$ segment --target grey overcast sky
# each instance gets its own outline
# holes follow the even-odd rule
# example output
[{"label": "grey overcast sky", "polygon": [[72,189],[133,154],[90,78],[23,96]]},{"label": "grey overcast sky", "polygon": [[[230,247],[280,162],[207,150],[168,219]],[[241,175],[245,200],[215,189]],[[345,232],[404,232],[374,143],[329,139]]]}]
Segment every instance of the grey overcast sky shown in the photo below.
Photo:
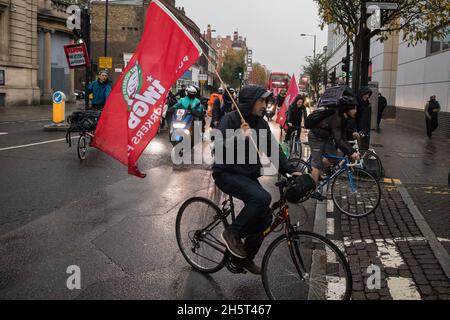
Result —
[{"label": "grey overcast sky", "polygon": [[176,6],[185,8],[186,13],[204,32],[209,23],[216,32],[212,35],[232,35],[234,31],[238,30],[240,35],[247,37],[247,46],[253,50],[253,61],[265,64],[271,71],[294,73],[297,77],[300,72],[300,67],[305,63],[305,56],[313,56],[314,37],[301,37],[300,33],[317,34],[317,53],[321,52],[327,41],[326,27],[322,32],[319,27],[319,20],[317,6],[313,0],[176,0]]}]

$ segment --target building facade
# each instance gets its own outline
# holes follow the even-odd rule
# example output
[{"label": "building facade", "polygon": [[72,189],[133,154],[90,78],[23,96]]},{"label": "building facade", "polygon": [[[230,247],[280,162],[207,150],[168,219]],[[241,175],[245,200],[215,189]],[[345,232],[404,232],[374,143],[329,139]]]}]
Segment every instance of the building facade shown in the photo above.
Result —
[{"label": "building facade", "polygon": [[[408,46],[401,33],[390,35],[388,39],[381,43],[375,37],[371,42],[370,54],[371,68],[370,81],[377,82],[380,92],[387,98],[388,106],[387,113],[396,117],[398,124],[418,129],[425,130],[424,107],[431,95],[435,95],[441,106],[440,125],[436,133],[450,138],[450,36],[444,39],[431,38],[414,46]],[[342,83],[344,79],[344,74],[341,70],[342,59],[346,54],[346,36],[336,30],[335,26],[331,25],[328,28],[328,71],[330,75],[335,69],[337,78],[335,83]],[[351,58],[353,54],[353,49],[350,45]],[[352,61],[349,67],[352,68]]]},{"label": "building facade", "polygon": [[[107,55],[112,57],[113,67],[109,70],[110,78],[114,83],[119,77],[134,53],[140,41],[144,28],[147,11],[151,1],[147,0],[110,0],[108,10],[108,26]],[[91,54],[93,65],[93,75],[97,74],[100,68],[98,62],[100,57],[105,55],[104,43],[105,41],[105,16],[106,10],[104,1],[95,1],[91,3],[92,26],[91,27]],[[216,57],[215,53],[202,36],[200,29],[192,20],[187,17],[184,8],[177,8],[174,0],[161,0],[164,4],[186,28],[201,47],[203,51],[211,60],[215,61]],[[199,74],[209,74],[210,76],[212,67],[203,54],[190,69],[181,78],[177,83],[178,88],[182,83],[199,85]],[[80,71],[77,75],[77,87],[82,88],[84,77],[84,72]],[[212,78],[207,82],[212,84]]]},{"label": "building facade", "polygon": [[74,101],[74,73],[68,67],[65,56],[63,46],[72,43],[72,32],[65,26],[68,15],[66,12],[67,6],[59,1],[53,0],[0,0],[0,106],[50,104],[52,92],[60,90],[64,92],[70,101]]},{"label": "building facade", "polygon": [[247,39],[242,36],[236,30],[233,34],[233,38],[229,35],[223,37],[219,35],[215,37],[212,36],[212,30],[211,25],[208,25],[206,31],[204,35],[207,41],[211,46],[213,48],[217,51],[218,60],[217,62],[219,69],[223,66],[223,61],[227,51],[231,49],[240,50],[244,51],[247,56],[248,50],[247,43]]}]

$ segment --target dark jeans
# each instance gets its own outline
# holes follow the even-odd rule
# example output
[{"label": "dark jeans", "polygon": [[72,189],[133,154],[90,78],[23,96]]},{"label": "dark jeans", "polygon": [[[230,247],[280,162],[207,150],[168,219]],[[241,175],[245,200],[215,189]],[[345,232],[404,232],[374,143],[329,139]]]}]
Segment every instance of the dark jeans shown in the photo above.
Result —
[{"label": "dark jeans", "polygon": [[431,119],[430,120],[427,116],[426,119],[426,125],[427,135],[428,137],[432,137],[432,133],[437,129],[438,125],[438,119],[437,115],[432,115]]},{"label": "dark jeans", "polygon": [[264,230],[271,225],[272,219],[269,209],[271,201],[271,197],[270,193],[266,191],[256,179],[252,179],[243,175],[228,173],[215,173],[213,175],[216,184],[221,191],[243,201],[245,206],[239,214],[234,222],[229,226],[228,231],[241,238],[245,238],[244,246],[249,260],[253,260],[262,244],[263,239],[259,234]]},{"label": "dark jeans", "polygon": [[377,124],[379,128],[381,121],[383,113],[386,107],[379,107],[378,109],[377,120]]}]

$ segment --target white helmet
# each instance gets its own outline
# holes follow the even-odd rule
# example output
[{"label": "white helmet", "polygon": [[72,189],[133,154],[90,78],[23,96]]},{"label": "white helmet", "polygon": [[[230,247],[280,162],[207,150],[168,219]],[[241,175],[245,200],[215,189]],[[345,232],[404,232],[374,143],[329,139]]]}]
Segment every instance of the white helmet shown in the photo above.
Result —
[{"label": "white helmet", "polygon": [[188,94],[189,93],[195,94],[197,93],[197,89],[193,86],[188,86],[186,90]]},{"label": "white helmet", "polygon": [[225,92],[224,88],[220,87],[218,90],[219,93],[222,94]]}]

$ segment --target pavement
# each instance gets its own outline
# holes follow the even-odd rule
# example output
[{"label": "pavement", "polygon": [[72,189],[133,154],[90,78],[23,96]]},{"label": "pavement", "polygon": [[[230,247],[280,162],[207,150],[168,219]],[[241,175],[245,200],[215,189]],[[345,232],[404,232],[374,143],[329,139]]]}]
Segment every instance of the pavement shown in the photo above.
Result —
[{"label": "pavement", "polygon": [[[450,194],[447,182],[447,177],[450,166],[450,152],[447,140],[435,138],[430,142],[427,138],[421,137],[420,133],[397,126],[394,120],[388,120],[383,122],[381,132],[372,132],[372,146],[381,158],[385,171],[385,177],[382,181],[382,199],[379,207],[373,214],[361,219],[349,218],[334,208],[332,200],[327,200],[326,213],[327,237],[333,240],[345,253],[351,267],[353,279],[353,300],[421,300],[450,300],[450,259],[448,248],[450,225]],[[374,270],[378,270],[380,277],[379,287],[371,288],[367,283],[372,283]]]},{"label": "pavement", "polygon": [[[0,299],[186,299],[191,300],[228,299],[249,300],[266,298],[260,277],[244,274],[235,275],[224,269],[212,275],[199,274],[191,269],[179,251],[174,233],[176,214],[183,201],[193,195],[212,197],[216,193],[209,166],[171,166],[170,147],[166,133],[156,137],[142,156],[139,164],[148,175],[144,181],[127,175],[124,167],[95,149],[89,149],[87,160],[81,163],[76,157],[76,151],[66,147],[62,132],[44,132],[42,126],[51,116],[47,109],[30,107],[23,114],[18,110],[0,110],[0,201]],[[334,241],[345,253],[351,266],[354,282],[353,299],[450,299],[450,287],[447,262],[450,224],[446,179],[449,167],[448,141],[437,138],[429,142],[419,134],[396,126],[395,121],[383,121],[382,131],[373,135],[372,142],[385,167],[386,177],[382,184],[383,196],[380,207],[372,215],[358,220],[349,218],[338,212],[330,201],[317,205],[316,200],[309,200],[302,206],[292,205],[290,212],[294,220],[301,221],[302,229],[319,231]],[[81,289],[70,290],[67,286],[70,265],[81,269]],[[370,271],[378,267],[381,287],[369,290]],[[276,200],[275,176],[260,179]],[[259,262],[271,239],[267,239],[255,261]],[[237,201],[237,211],[243,205]]]}]

